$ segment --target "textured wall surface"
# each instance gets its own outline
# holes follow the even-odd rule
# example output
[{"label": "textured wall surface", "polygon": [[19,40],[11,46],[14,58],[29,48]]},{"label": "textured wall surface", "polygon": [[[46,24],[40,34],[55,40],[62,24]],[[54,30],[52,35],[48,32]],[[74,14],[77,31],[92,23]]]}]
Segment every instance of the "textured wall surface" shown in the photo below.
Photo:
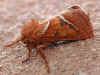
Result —
[{"label": "textured wall surface", "polygon": [[[77,72],[82,72],[86,75],[100,75],[100,25],[100,1],[98,0],[0,0],[0,75],[74,75],[74,74],[77,75]],[[3,45],[15,39],[19,36],[19,32],[23,25],[24,24],[28,22],[30,18],[35,18],[40,21],[41,21],[59,13],[60,12],[67,9],[67,7],[74,5],[74,4],[78,4],[79,5],[88,12],[90,13],[91,21],[92,21],[95,35],[95,37],[91,39],[84,40],[71,43],[67,44],[60,45],[56,47],[48,48],[45,51],[45,53],[49,62],[51,73],[49,74],[46,71],[45,66],[43,61],[39,55],[35,58],[33,57],[31,61],[25,64],[21,64],[21,61],[25,58],[27,54],[27,50],[26,49],[22,47],[20,43],[10,48],[3,48]],[[80,75],[84,75],[82,74],[80,73]]]}]

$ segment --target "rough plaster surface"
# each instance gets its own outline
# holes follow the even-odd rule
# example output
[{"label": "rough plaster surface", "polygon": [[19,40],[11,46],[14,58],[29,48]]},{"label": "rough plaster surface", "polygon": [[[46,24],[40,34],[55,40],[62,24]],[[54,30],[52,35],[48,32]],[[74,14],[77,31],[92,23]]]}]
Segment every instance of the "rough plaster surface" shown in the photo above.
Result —
[{"label": "rough plaster surface", "polygon": [[[89,75],[100,75],[100,25],[100,1],[98,0],[0,0],[0,75],[79,75],[77,74],[84,75],[82,74]],[[27,50],[21,46],[20,47],[21,44],[20,43],[10,48],[3,48],[3,45],[12,40],[16,39],[17,36],[18,38],[19,32],[20,30],[23,25],[29,21],[29,19],[34,18],[41,21],[59,13],[60,12],[66,9],[68,9],[66,8],[75,4],[78,4],[88,12],[89,12],[94,29],[95,37],[91,39],[84,40],[71,43],[67,44],[60,45],[56,47],[47,48],[45,51],[45,53],[49,62],[51,73],[48,74],[46,71],[45,66],[43,61],[39,55],[35,58],[33,57],[31,61],[25,64],[21,64],[21,62],[25,57],[27,54]],[[76,73],[78,72],[83,72],[81,73]]]}]

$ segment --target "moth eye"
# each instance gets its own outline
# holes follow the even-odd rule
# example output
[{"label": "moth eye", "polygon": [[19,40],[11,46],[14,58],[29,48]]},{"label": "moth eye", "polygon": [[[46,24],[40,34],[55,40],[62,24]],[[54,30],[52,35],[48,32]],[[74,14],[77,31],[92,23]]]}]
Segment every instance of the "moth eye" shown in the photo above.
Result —
[{"label": "moth eye", "polygon": [[29,40],[27,40],[23,42],[26,44],[29,43]]},{"label": "moth eye", "polygon": [[26,44],[26,41],[23,42]]}]

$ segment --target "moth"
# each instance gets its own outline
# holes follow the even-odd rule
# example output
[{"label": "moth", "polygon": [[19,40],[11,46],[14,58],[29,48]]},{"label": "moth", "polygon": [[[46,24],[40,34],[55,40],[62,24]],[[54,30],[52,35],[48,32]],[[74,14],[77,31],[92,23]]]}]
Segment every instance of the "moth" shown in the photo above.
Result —
[{"label": "moth", "polygon": [[48,72],[50,72],[50,70],[46,56],[44,52],[44,50],[48,45],[49,44],[56,41],[56,42],[59,41],[63,41],[67,40],[65,41],[74,40],[81,40],[90,38],[94,36],[93,31],[92,23],[90,21],[89,15],[86,14],[79,6],[75,5],[71,7],[66,10],[62,13],[51,18],[47,20],[40,22],[34,19],[32,19],[26,24],[25,24],[21,30],[21,36],[17,39],[6,45],[5,46],[5,47],[9,47],[16,44],[16,43],[21,42],[24,44],[28,51],[29,52],[26,59],[23,61],[21,62],[23,63],[29,60],[32,55],[32,49],[34,49],[35,47],[37,54],[38,54],[42,57],[45,62],[46,67]]}]

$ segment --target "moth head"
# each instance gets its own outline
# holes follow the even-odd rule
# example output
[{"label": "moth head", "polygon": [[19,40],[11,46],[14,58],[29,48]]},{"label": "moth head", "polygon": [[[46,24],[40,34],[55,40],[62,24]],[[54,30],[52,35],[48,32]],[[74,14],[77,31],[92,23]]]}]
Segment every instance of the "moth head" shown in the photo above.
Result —
[{"label": "moth head", "polygon": [[32,19],[26,24],[25,24],[21,30],[21,37],[20,37],[8,44],[3,47],[9,47],[16,44],[21,41],[22,42],[25,44],[30,44],[31,40],[33,41],[34,40],[30,38],[32,38],[32,34],[37,26],[39,25],[38,21],[34,20],[36,19]]}]

